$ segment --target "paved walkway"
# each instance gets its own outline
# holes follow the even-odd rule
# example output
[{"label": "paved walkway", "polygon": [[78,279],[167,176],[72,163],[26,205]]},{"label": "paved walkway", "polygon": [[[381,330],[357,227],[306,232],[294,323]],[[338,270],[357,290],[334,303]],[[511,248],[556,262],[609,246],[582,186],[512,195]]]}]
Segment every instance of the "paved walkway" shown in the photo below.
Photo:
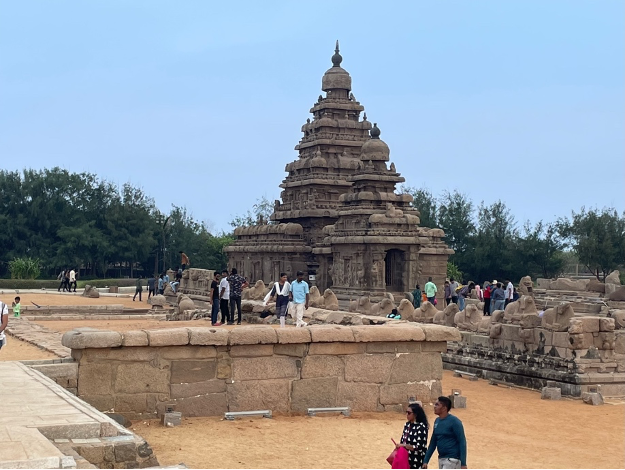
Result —
[{"label": "paved walkway", "polygon": [[119,429],[111,420],[38,372],[18,362],[0,362],[0,394],[2,402],[2,412],[0,416],[0,468],[75,468],[76,463],[73,457],[64,455],[51,441],[99,438],[103,436],[118,436]]}]

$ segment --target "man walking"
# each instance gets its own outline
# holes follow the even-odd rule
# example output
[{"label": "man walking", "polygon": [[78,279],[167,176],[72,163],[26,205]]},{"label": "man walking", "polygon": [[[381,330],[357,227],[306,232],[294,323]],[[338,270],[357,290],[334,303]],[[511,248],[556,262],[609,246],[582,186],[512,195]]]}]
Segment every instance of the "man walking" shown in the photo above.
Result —
[{"label": "man walking", "polygon": [[248,285],[246,279],[239,275],[236,268],[232,268],[230,275],[228,278],[230,285],[230,318],[231,322],[234,322],[235,307],[237,310],[237,325],[241,325],[242,314],[241,307],[242,288]]},{"label": "man walking", "polygon": [[221,323],[218,322],[218,317],[220,306],[220,293],[219,289],[220,279],[220,275],[217,271],[214,274],[214,279],[211,283],[211,297],[212,301],[211,316],[211,322],[212,326],[221,326]]},{"label": "man walking", "polygon": [[139,276],[137,280],[136,281],[136,288],[135,293],[132,300],[134,301],[138,293],[139,296],[139,301],[142,301],[142,289],[143,291],[142,284],[142,276]]},{"label": "man walking", "polygon": [[309,287],[306,281],[303,280],[304,273],[301,271],[297,271],[297,279],[291,284],[290,291],[290,295],[292,303],[291,309],[292,307],[291,315],[296,321],[296,327],[303,327],[307,325],[303,320],[304,311],[308,309],[309,303]]},{"label": "man walking", "polygon": [[65,278],[66,271],[67,270],[63,269],[57,278],[60,282],[58,289],[59,293],[60,292],[62,288],[64,292],[66,288],[65,282],[66,276]]},{"label": "man walking", "polygon": [[223,270],[219,286],[220,292],[219,296],[221,313],[222,315],[222,324],[226,324],[231,325],[233,323],[229,317],[229,309],[230,289],[230,285],[228,281],[228,276],[229,274],[227,270]]},{"label": "man walking", "polygon": [[466,440],[462,423],[458,418],[450,414],[451,405],[451,401],[448,397],[440,396],[434,404],[434,413],[438,416],[434,423],[433,432],[430,443],[427,450],[422,468],[428,468],[428,463],[435,449],[438,449],[439,463],[439,469],[467,469],[466,459],[467,455]]},{"label": "man walking", "polygon": [[148,278],[147,282],[148,294],[148,299],[149,301],[150,297],[155,295],[156,280],[153,274]]},{"label": "man walking", "polygon": [[71,292],[72,284],[74,289],[73,291],[76,292],[77,283],[76,278],[76,271],[75,269],[71,269],[69,276],[69,280],[68,291],[69,291]]},{"label": "man walking", "polygon": [[437,286],[432,281],[432,277],[428,277],[428,281],[425,285],[425,290],[426,296],[429,302],[433,305],[434,305],[435,298],[437,291]]}]

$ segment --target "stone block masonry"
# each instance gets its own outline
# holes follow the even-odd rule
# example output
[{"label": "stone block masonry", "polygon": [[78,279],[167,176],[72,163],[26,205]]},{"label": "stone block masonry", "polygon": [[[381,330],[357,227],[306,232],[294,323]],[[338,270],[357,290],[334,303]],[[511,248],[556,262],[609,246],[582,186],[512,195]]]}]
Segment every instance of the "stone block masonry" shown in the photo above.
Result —
[{"label": "stone block masonry", "polygon": [[81,329],[68,332],[63,336],[63,345],[71,349],[78,366],[77,392],[79,397],[101,410],[113,409],[131,419],[157,417],[170,407],[188,417],[221,415],[225,412],[268,409],[276,413],[304,413],[308,407],[350,406],[354,411],[386,411],[407,403],[410,396],[428,403],[441,394],[442,361],[440,352],[446,349],[447,341],[460,341],[460,333],[454,328],[429,324],[427,333],[417,323],[393,326],[352,327],[335,325],[325,325],[280,330],[264,325],[240,327],[230,330],[206,327],[118,332]]}]

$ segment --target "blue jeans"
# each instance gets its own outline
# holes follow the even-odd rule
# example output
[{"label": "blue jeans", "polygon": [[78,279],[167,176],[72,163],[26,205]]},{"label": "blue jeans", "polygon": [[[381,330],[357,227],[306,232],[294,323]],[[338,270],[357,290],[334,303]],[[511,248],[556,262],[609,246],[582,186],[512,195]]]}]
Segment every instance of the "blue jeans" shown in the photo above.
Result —
[{"label": "blue jeans", "polygon": [[433,306],[434,304],[435,297],[434,296],[432,297],[427,297],[427,299]]},{"label": "blue jeans", "polygon": [[494,310],[504,310],[505,308],[505,300],[496,300],[494,303]]},{"label": "blue jeans", "polygon": [[465,299],[461,294],[458,298],[458,306],[460,311],[464,310],[465,308]]},{"label": "blue jeans", "polygon": [[213,298],[212,301],[211,320],[212,324],[214,324],[218,322],[218,316],[220,308],[220,303],[219,298]]}]

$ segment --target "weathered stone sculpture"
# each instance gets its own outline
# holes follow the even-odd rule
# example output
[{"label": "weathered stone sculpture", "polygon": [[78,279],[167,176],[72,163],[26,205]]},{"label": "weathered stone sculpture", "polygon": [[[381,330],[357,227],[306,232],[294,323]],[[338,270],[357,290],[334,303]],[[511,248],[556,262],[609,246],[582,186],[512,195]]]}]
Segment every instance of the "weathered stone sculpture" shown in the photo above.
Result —
[{"label": "weathered stone sculpture", "polygon": [[363,314],[367,314],[367,315],[371,313],[371,304],[370,300],[368,296],[363,296],[358,299],[354,301],[350,301],[349,308],[349,312],[355,312]]},{"label": "weathered stone sculpture", "polygon": [[478,333],[490,335],[491,327],[495,324],[500,324],[503,318],[503,311],[496,311],[500,313],[489,316],[484,316],[480,322],[478,326]]},{"label": "weathered stone sculpture", "polygon": [[258,301],[263,300],[266,294],[266,286],[262,280],[259,280],[251,287],[243,289],[242,294],[242,299],[252,300],[256,300]]},{"label": "weathered stone sculpture", "polygon": [[163,295],[168,296],[172,296],[176,295],[176,294],[171,286],[172,285],[168,282],[165,282],[164,284]]},{"label": "weathered stone sculpture", "polygon": [[495,310],[490,318],[492,319],[489,332],[489,338],[494,339],[498,339],[501,337],[503,330],[503,324],[502,326],[504,311],[500,310]]},{"label": "weathered stone sculpture", "polygon": [[405,292],[405,299],[407,299],[410,303],[414,305],[414,297],[412,293],[410,292]]},{"label": "weathered stone sculpture", "polygon": [[400,315],[402,320],[413,321],[419,321],[416,316],[418,309],[415,309],[411,302],[407,299],[402,299],[397,309]]},{"label": "weathered stone sculpture", "polygon": [[608,300],[613,301],[618,301],[622,302],[625,301],[625,286],[621,286],[608,295]]},{"label": "weathered stone sculpture", "polygon": [[194,310],[197,308],[196,307],[194,303],[187,295],[180,293],[177,296],[178,313],[182,313],[188,310]]},{"label": "weathered stone sculpture", "polygon": [[337,297],[331,289],[325,289],[323,296],[323,302],[325,310],[338,311],[339,309],[339,305]]},{"label": "weathered stone sculpture", "polygon": [[309,304],[311,307],[322,308],[324,307],[324,299],[321,295],[317,286],[312,286],[311,288],[310,286],[309,299]]},{"label": "weathered stone sculpture", "polygon": [[569,303],[565,303],[546,310],[543,315],[541,324],[542,328],[559,332],[568,330],[570,320],[574,317],[574,312],[572,307]]},{"label": "weathered stone sculpture", "polygon": [[605,283],[600,282],[596,279],[590,279],[587,286],[587,291],[594,292],[605,293],[605,289],[606,289]]},{"label": "weathered stone sculpture", "polygon": [[433,304],[427,301],[421,303],[421,306],[413,311],[417,322],[426,323],[434,323],[434,317],[440,312]]},{"label": "weathered stone sculpture", "polygon": [[152,305],[154,307],[165,307],[167,304],[167,300],[164,295],[162,295],[158,294],[151,297],[148,301],[148,303]]},{"label": "weathered stone sculpture", "polygon": [[454,322],[455,316],[459,311],[457,304],[451,302],[442,312],[438,311],[433,318],[433,323],[442,325],[447,326],[455,326]]},{"label": "weathered stone sculpture", "polygon": [[607,284],[614,284],[620,286],[621,284],[620,277],[620,273],[618,270],[614,270],[616,271],[613,271],[606,277],[605,282]]},{"label": "weathered stone sculpture", "polygon": [[522,296],[515,302],[511,302],[505,307],[504,314],[504,322],[509,323],[518,324],[524,314],[533,314],[538,316],[538,314],[533,297],[527,296]]},{"label": "weathered stone sculpture", "polygon": [[625,329],[625,310],[615,310],[611,312],[610,316],[614,319],[615,323],[615,328],[618,329]]},{"label": "weathered stone sculpture", "polygon": [[81,296],[92,298],[99,298],[100,294],[98,290],[94,287],[90,285],[86,285],[84,290]]},{"label": "weathered stone sculpture", "polygon": [[391,313],[395,306],[391,300],[387,298],[383,298],[380,302],[372,305],[370,314],[376,316],[386,316]]},{"label": "weathered stone sculpture", "polygon": [[520,296],[529,296],[534,297],[533,288],[533,284],[532,280],[530,276],[526,276],[521,278],[519,285],[518,291]]},{"label": "weathered stone sculpture", "polygon": [[478,309],[476,305],[467,305],[465,310],[459,312],[455,315],[454,319],[454,323],[456,327],[462,330],[471,331],[477,331],[480,323],[482,319],[482,313]]},{"label": "weathered stone sculpture", "polygon": [[550,282],[549,287],[550,290],[558,290],[581,291],[585,291],[588,283],[587,279],[574,280],[567,278],[560,278]]}]

